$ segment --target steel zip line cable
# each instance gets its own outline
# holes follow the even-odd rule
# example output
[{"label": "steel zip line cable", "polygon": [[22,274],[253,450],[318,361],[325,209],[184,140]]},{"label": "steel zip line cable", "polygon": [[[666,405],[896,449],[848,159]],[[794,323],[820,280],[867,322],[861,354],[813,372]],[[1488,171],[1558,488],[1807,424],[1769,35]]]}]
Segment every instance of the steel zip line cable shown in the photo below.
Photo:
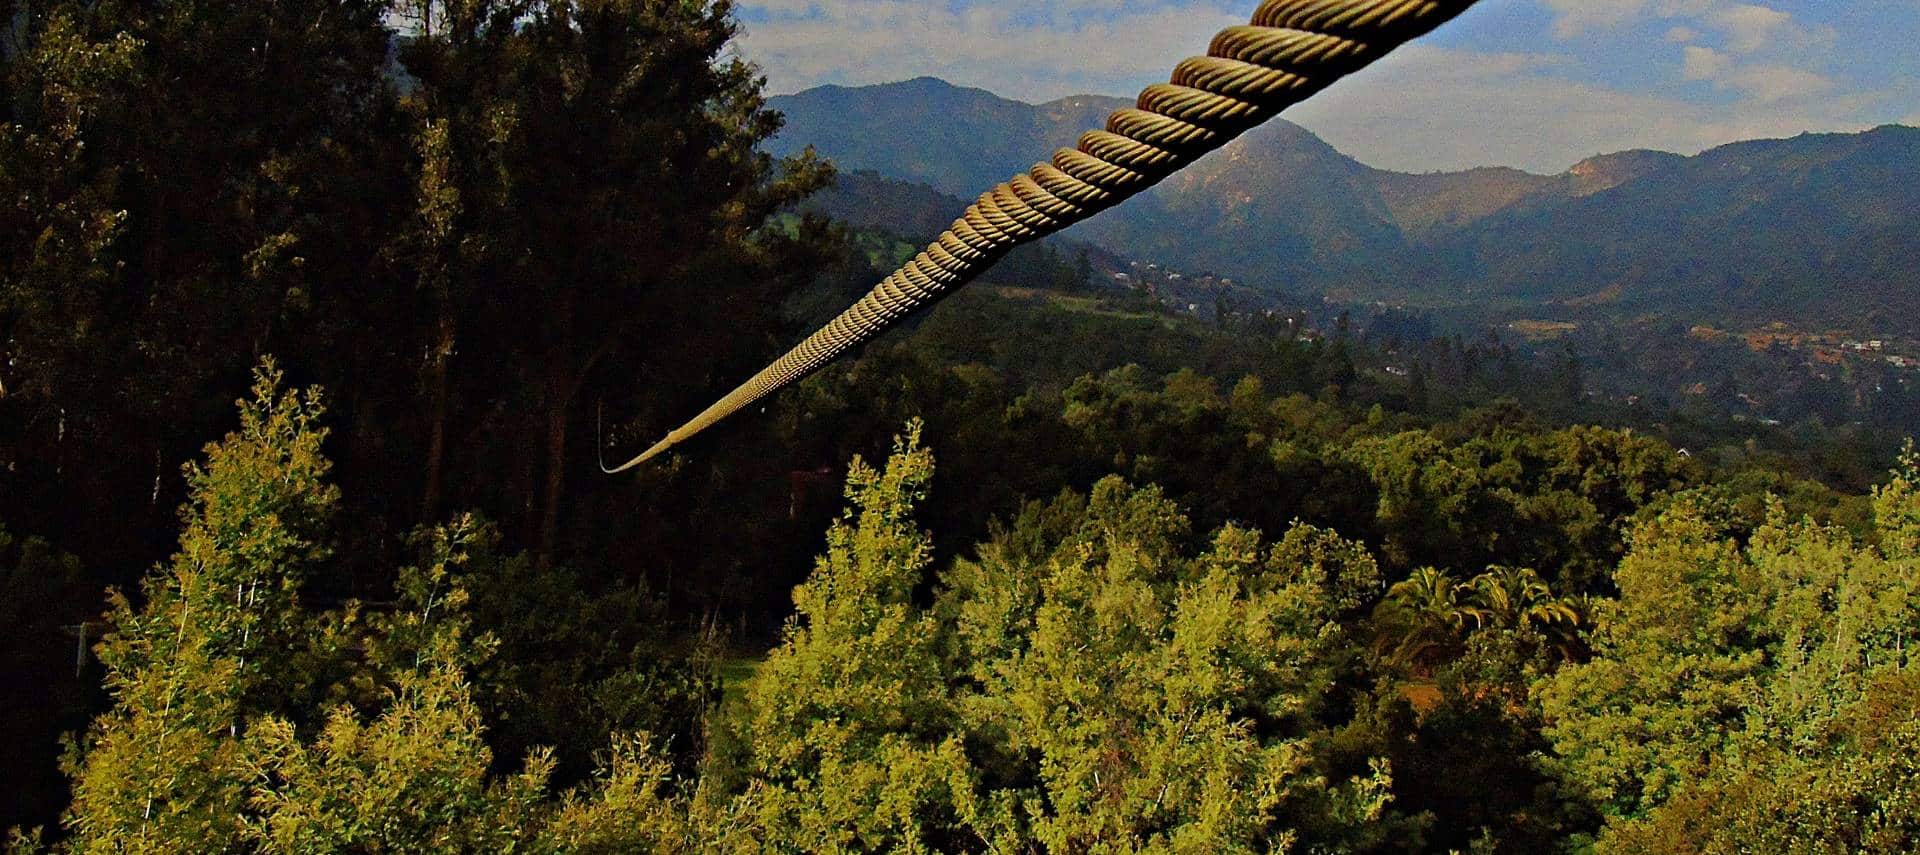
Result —
[{"label": "steel zip line cable", "polygon": [[1284,110],[1464,12],[1478,0],[1264,0],[1247,25],[1227,28],[1214,37],[1207,55],[1179,62],[1169,83],[1144,88],[1135,106],[1112,113],[1104,129],[1085,132],[1076,144],[980,196],[948,230],[843,313],[708,408],[627,463],[602,470],[613,474],[634,468],[736,412],[817,371],[848,350],[875,337],[973,279],[1015,247],[1050,235],[1127,199]]}]

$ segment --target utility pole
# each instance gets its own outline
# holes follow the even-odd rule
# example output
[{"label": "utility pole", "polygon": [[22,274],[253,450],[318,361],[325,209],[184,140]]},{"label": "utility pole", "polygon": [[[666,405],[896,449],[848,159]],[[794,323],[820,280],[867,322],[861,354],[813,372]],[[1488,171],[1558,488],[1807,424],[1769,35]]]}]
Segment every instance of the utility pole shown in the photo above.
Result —
[{"label": "utility pole", "polygon": [[75,656],[75,667],[74,676],[78,680],[83,674],[87,651],[87,640],[96,622],[84,622],[67,626],[63,628],[76,637]]}]

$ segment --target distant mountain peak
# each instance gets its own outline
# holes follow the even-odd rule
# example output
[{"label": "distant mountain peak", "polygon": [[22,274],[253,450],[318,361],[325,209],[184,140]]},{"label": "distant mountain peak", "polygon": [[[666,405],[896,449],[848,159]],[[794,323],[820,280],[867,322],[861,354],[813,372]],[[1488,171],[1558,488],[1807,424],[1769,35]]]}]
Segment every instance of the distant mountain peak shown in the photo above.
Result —
[{"label": "distant mountain peak", "polygon": [[889,84],[879,84],[883,87],[941,93],[963,93],[987,95],[997,99],[1006,100],[997,94],[983,88],[959,85],[935,76],[924,75]]},{"label": "distant mountain peak", "polygon": [[1097,95],[1075,95],[1038,105],[1002,97],[983,89],[958,86],[939,78],[924,76],[902,81],[861,87],[820,87],[770,99],[770,106],[788,116],[787,126],[769,148],[784,155],[811,143],[845,169],[870,169],[889,177],[925,183],[943,192],[967,199],[1076,140],[1081,132],[1103,125],[1108,113],[1131,102]]},{"label": "distant mountain peak", "polygon": [[[1299,125],[1276,120],[1256,129],[1140,196],[1073,229],[1067,237],[1191,270],[1208,270],[1271,290],[1312,291],[1428,305],[1537,305],[1563,312],[1674,312],[1694,321],[1734,322],[1767,314],[1856,319],[1872,311],[1920,318],[1920,290],[1911,286],[1920,255],[1911,237],[1920,226],[1920,129],[1895,124],[1853,134],[1821,134],[1733,143],[1691,157],[1645,149],[1595,155],[1551,177],[1500,166],[1422,174],[1395,173],[1360,164]],[[808,143],[849,171],[864,169],[933,188],[881,187],[846,194],[850,205],[888,210],[889,222],[904,222],[900,207],[924,208],[928,229],[952,215],[953,197],[969,199],[1102,124],[1123,99],[1081,94],[1034,105],[924,77],[881,86],[820,90],[772,99],[790,123],[771,149],[786,154]]]},{"label": "distant mountain peak", "polygon": [[[965,90],[971,88],[957,85],[938,77],[927,75],[923,75],[902,80],[861,86],[844,86],[839,88],[858,90],[863,89],[898,89]],[[973,91],[987,91],[980,88]]]},{"label": "distant mountain peak", "polygon": [[1576,164],[1568,172],[1574,196],[1587,196],[1606,191],[1686,161],[1684,156],[1669,152],[1645,149],[1637,149],[1588,158]]},{"label": "distant mountain peak", "polygon": [[941,102],[960,96],[1016,104],[1024,103],[1002,96],[983,88],[959,85],[936,76],[922,75],[901,80],[859,85],[821,84],[791,94],[775,96],[770,100],[777,102],[806,103],[820,98],[873,97],[884,98],[902,96],[928,98]]},{"label": "distant mountain peak", "polygon": [[1135,103],[1134,99],[1112,96],[1085,94],[1076,94],[1055,99],[1035,105],[1046,110],[1099,108],[1111,110],[1131,106]]}]

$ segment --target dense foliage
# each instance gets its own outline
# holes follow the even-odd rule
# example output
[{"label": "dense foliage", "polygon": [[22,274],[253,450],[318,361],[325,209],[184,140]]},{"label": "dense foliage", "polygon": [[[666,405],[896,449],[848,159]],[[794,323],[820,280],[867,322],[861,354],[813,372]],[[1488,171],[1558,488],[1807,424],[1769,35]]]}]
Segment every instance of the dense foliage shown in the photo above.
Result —
[{"label": "dense foliage", "polygon": [[[62,848],[75,851],[621,850],[902,851],[1533,851],[1553,845],[1600,851],[1902,851],[1916,842],[1907,648],[1920,606],[1912,563],[1920,553],[1920,458],[1910,457],[1874,498],[1869,537],[1789,517],[1776,499],[1758,522],[1711,489],[1680,492],[1633,523],[1614,598],[1561,597],[1534,570],[1495,566],[1465,582],[1426,567],[1393,584],[1366,544],[1303,522],[1274,539],[1230,523],[1203,537],[1163,491],[1113,478],[1027,506],[964,557],[942,561],[913,513],[933,485],[934,461],[912,423],[882,470],[855,461],[846,482],[850,509],[828,530],[826,552],[800,587],[783,637],[736,700],[722,706],[700,668],[663,671],[642,642],[600,684],[580,679],[605,658],[560,625],[597,607],[562,594],[570,576],[529,577],[527,557],[501,556],[488,526],[466,514],[414,536],[421,563],[397,570],[392,601],[319,607],[306,588],[329,558],[339,491],[329,484],[320,394],[285,392],[269,366],[240,406],[240,426],[191,467],[178,553],[146,576],[140,602],[116,594],[100,654],[111,704],[69,752],[73,789]],[[537,746],[503,758],[494,746],[523,741],[528,719],[570,739],[598,734],[597,772],[558,784],[555,751]],[[490,609],[530,600],[561,619],[532,634],[522,614],[479,621]],[[579,710],[531,697],[580,685]],[[693,737],[704,747],[676,764],[674,740]]]},{"label": "dense foliage", "polygon": [[1085,248],[1062,242],[1028,249],[928,315],[643,473],[602,479],[585,454],[648,439],[897,263],[922,221],[859,229],[819,217],[895,196],[802,204],[829,176],[820,160],[761,153],[778,126],[753,70],[731,55],[732,7],[711,0],[520,0],[135,3],[54,1],[0,5],[0,682],[0,757],[13,775],[0,814],[19,851],[577,851],[1524,852],[1904,851],[1917,845],[1910,635],[1920,624],[1920,458],[1887,475],[1873,439],[1730,422],[1704,411],[1609,404],[1573,350],[1539,360],[1497,338],[1434,337],[1416,319],[1344,316],[1320,329],[1285,313],[1186,315],[1098,282]]}]

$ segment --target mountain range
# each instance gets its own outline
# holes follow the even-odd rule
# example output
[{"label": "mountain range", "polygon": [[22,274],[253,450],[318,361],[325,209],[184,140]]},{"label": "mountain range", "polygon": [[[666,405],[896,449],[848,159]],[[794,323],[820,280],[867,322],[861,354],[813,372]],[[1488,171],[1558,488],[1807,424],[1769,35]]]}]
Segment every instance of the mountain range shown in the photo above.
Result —
[{"label": "mountain range", "polygon": [[[1133,257],[1236,278],[1274,291],[1321,294],[1339,300],[1516,314],[1651,316],[1689,323],[1754,324],[1780,320],[1799,325],[1920,334],[1920,129],[1892,125],[1857,134],[1815,134],[1726,145],[1694,156],[1635,150],[1590,158],[1555,176],[1499,167],[1426,174],[1395,173],[1358,162],[1298,125],[1277,119],[1241,137],[1146,193],[1069,231],[1066,236]],[[788,121],[771,148],[783,155],[811,145],[844,168],[923,188],[890,194],[887,221],[944,222],[959,212],[956,206],[1099,125],[1124,99],[1084,95],[1033,105],[930,78],[866,87],[822,87],[771,100]]]}]

